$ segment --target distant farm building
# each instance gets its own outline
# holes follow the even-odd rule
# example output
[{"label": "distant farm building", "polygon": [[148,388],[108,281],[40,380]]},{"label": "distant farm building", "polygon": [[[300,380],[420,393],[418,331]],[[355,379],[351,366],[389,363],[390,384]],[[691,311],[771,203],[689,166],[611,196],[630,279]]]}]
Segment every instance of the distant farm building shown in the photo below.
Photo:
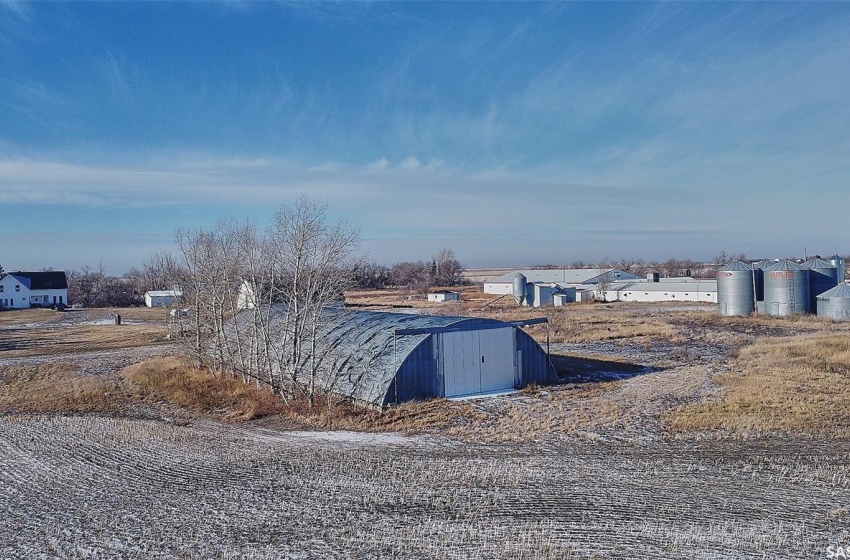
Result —
[{"label": "distant farm building", "polygon": [[602,282],[611,282],[639,280],[639,276],[617,269],[576,269],[561,268],[557,269],[544,269],[516,270],[488,280],[484,282],[484,293],[499,295],[508,295],[514,293],[513,281],[516,275],[520,274],[524,276],[528,285],[553,285],[565,288],[570,287],[577,288],[593,286]]},{"label": "distant farm building", "polygon": [[149,291],[145,293],[145,305],[148,307],[169,307],[180,302],[182,298],[182,292],[179,290],[163,290],[159,291]]},{"label": "distant farm building", "polygon": [[[547,323],[546,318],[516,322],[504,322],[491,319],[364,311],[348,311],[334,321],[332,332],[321,341],[331,349],[332,357],[327,359],[335,365],[324,370],[319,383],[337,393],[380,408],[407,401],[440,397],[470,396],[510,390],[532,384],[549,384],[557,381],[557,375],[549,360],[547,353],[521,326]],[[240,321],[250,321],[250,310],[240,312]]]},{"label": "distant farm building", "polygon": [[620,301],[643,302],[684,302],[717,303],[717,281],[708,279],[678,278],[661,278],[655,276],[642,281],[632,282],[616,282],[598,289],[602,300],[607,302]]},{"label": "distant farm building", "polygon": [[57,305],[66,305],[68,301],[68,291],[67,278],[64,271],[27,272],[18,271],[4,274],[0,277],[0,308],[17,309],[35,307],[49,307]]},{"label": "distant farm building", "polygon": [[461,294],[458,292],[447,290],[437,290],[426,295],[429,302],[434,302],[457,301],[461,299]]}]

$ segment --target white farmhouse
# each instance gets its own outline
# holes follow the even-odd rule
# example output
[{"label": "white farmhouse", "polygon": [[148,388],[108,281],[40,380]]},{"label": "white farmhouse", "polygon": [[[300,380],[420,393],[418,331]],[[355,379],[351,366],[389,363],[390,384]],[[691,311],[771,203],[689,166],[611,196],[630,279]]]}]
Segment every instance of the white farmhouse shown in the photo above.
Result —
[{"label": "white farmhouse", "polygon": [[434,302],[455,301],[460,300],[461,294],[458,292],[447,290],[437,290],[426,295],[429,302]]},{"label": "white farmhouse", "polygon": [[68,304],[68,292],[67,279],[65,271],[28,272],[19,271],[3,274],[0,278],[0,308],[11,309],[18,309],[34,307],[48,307]]},{"label": "white farmhouse", "polygon": [[149,291],[145,293],[145,305],[148,307],[168,307],[177,303],[182,299],[182,292],[179,290],[162,290],[158,291]]}]

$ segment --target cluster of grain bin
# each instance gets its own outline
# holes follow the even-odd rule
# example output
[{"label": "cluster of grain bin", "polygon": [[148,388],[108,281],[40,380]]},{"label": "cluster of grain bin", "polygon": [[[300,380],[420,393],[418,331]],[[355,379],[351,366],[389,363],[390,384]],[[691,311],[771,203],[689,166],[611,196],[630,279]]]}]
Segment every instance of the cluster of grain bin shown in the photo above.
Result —
[{"label": "cluster of grain bin", "polygon": [[718,314],[730,316],[748,316],[755,312],[776,316],[788,316],[800,313],[814,313],[835,318],[850,319],[850,301],[842,301],[849,290],[842,290],[832,293],[834,288],[843,286],[844,260],[836,254],[827,261],[816,258],[799,265],[791,260],[766,261],[750,264],[734,261],[720,269],[717,274],[718,286]]}]

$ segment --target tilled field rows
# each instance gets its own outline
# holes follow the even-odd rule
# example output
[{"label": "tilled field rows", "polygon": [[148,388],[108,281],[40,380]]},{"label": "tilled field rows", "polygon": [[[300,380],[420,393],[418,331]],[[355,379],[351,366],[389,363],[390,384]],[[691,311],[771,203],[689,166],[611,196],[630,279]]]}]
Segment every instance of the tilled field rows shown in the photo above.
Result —
[{"label": "tilled field rows", "polygon": [[846,527],[850,477],[846,448],[818,454],[779,445],[749,448],[743,443],[656,443],[628,449],[577,443],[543,453],[517,446],[461,446],[435,438],[369,438],[334,441],[208,423],[182,427],[147,421],[98,418],[0,418],[0,515],[0,557],[125,558],[431,557],[452,558],[649,558],[820,558],[828,545],[850,542]]}]

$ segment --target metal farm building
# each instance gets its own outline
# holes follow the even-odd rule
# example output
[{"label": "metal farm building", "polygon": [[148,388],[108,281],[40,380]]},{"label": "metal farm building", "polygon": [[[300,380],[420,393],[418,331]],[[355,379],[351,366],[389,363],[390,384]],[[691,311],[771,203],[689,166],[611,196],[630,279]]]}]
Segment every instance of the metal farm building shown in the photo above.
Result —
[{"label": "metal farm building", "polygon": [[549,384],[558,380],[544,349],[519,327],[526,323],[508,323],[490,319],[421,315],[364,311],[348,313],[339,321],[329,342],[350,357],[341,364],[342,391],[381,408],[411,400],[472,395],[511,389],[531,384]]},{"label": "metal farm building", "polygon": [[[531,384],[549,384],[557,382],[558,378],[546,352],[521,326],[548,323],[546,318],[515,322],[504,322],[492,319],[366,311],[347,311],[332,320],[332,330],[323,340],[331,349],[333,365],[327,379],[318,381],[335,392],[382,409],[389,405],[428,398],[469,396],[515,389]],[[241,313],[243,320],[249,320],[250,309]]]}]

